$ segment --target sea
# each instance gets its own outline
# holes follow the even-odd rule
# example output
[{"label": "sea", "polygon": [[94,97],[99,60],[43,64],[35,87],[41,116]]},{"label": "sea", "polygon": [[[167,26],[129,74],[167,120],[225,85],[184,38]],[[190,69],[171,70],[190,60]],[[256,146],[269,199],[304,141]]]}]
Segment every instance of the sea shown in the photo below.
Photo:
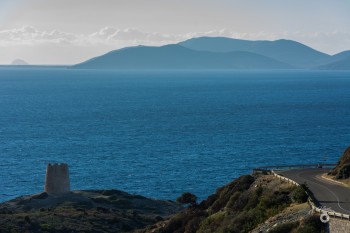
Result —
[{"label": "sea", "polygon": [[168,71],[152,70],[146,71],[80,70],[60,68],[16,68],[2,67],[0,71],[0,203],[19,196],[43,192],[47,163],[68,163],[70,172],[71,188],[75,190],[117,189],[154,198],[173,200],[184,192],[190,192],[202,199],[215,192],[217,188],[244,174],[250,174],[255,167],[270,165],[283,165],[317,163],[335,163],[350,143],[350,72],[311,71],[268,71],[264,70],[244,71]]}]

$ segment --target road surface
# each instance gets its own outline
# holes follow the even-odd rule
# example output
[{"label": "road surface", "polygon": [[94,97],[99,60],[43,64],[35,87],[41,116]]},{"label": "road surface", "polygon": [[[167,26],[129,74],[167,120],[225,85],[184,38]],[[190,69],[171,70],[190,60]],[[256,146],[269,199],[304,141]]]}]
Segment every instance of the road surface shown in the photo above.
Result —
[{"label": "road surface", "polygon": [[333,211],[345,214],[350,214],[350,189],[334,182],[321,178],[321,175],[328,172],[330,169],[292,169],[294,170],[278,171],[275,172],[279,174],[295,181],[300,184],[306,183],[310,190],[311,190],[321,206],[332,209]]}]

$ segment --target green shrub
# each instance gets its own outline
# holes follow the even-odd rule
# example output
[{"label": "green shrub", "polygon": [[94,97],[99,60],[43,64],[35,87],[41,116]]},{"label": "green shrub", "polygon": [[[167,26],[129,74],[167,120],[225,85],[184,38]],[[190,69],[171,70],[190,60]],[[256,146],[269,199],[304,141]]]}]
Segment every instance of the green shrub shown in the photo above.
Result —
[{"label": "green shrub", "polygon": [[263,191],[261,187],[260,187],[255,190],[254,191],[249,197],[249,199],[245,207],[243,208],[246,210],[248,210],[256,207],[259,203],[259,199],[261,196]]},{"label": "green shrub", "polygon": [[196,233],[198,229],[199,228],[202,221],[202,219],[200,218],[193,218],[195,219],[191,219],[186,225],[185,228],[185,232],[190,233]]},{"label": "green shrub", "polygon": [[200,225],[199,232],[205,232],[208,230],[214,230],[218,228],[225,217],[225,212],[218,212],[216,213],[211,215],[204,220],[202,222]]},{"label": "green shrub", "polygon": [[291,194],[291,199],[292,197],[293,202],[302,203],[306,202],[308,198],[308,196],[304,187],[305,186],[297,186],[293,191]]},{"label": "green shrub", "polygon": [[249,198],[249,193],[245,192],[243,193],[242,193],[232,206],[232,209],[236,210],[234,211],[239,211],[244,209],[244,208],[247,204],[249,202],[250,196]]},{"label": "green shrub", "polygon": [[272,194],[266,194],[262,196],[260,200],[259,207],[261,209],[275,209],[279,210],[285,207],[291,203],[291,200],[288,194],[289,193],[284,192],[276,191]]},{"label": "green shrub", "polygon": [[45,224],[40,224],[40,226],[41,230],[46,231],[50,231],[52,227],[50,226],[52,225],[48,224],[44,223]]},{"label": "green shrub", "polygon": [[234,209],[235,202],[239,199],[242,193],[240,192],[235,192],[230,198],[226,206],[227,208]]},{"label": "green shrub", "polygon": [[197,201],[197,196],[191,193],[187,192],[186,192],[184,193],[176,199],[177,202],[183,204],[187,205],[185,204],[195,205]]}]

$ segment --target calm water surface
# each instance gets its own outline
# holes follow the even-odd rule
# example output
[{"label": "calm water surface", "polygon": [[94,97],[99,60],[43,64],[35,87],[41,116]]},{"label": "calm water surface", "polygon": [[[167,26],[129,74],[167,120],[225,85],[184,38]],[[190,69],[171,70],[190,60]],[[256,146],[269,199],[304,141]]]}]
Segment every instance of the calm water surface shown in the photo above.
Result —
[{"label": "calm water surface", "polygon": [[46,165],[50,162],[65,162],[70,165],[72,189],[106,189],[113,188],[156,198],[173,199],[185,191],[193,192],[203,199],[218,187],[243,174],[250,173],[255,166],[278,164],[317,163],[327,156],[327,162],[335,162],[350,143],[350,72],[288,71],[215,71],[207,72],[185,71],[153,71],[141,72],[95,71],[52,69],[20,69],[0,68],[0,202],[21,195],[42,192]]}]

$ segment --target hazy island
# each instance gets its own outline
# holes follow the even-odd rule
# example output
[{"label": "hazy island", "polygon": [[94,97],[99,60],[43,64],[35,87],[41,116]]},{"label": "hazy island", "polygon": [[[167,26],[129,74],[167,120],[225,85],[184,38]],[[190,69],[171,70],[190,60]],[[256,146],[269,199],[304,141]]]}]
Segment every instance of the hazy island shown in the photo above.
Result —
[{"label": "hazy island", "polygon": [[292,40],[260,41],[255,41],[243,40],[221,37],[200,37],[191,39],[175,44],[166,45],[158,47],[148,46],[141,46],[129,47],[115,50],[100,56],[92,58],[82,63],[71,66],[74,69],[110,69],[123,70],[166,69],[239,69],[247,70],[258,69],[280,70],[285,69],[305,69],[328,70],[350,70],[350,51],[345,51],[332,56],[316,50],[301,43]]},{"label": "hazy island", "polygon": [[11,65],[20,66],[24,66],[29,64],[25,61],[21,59],[14,59],[16,60],[12,61]]}]

